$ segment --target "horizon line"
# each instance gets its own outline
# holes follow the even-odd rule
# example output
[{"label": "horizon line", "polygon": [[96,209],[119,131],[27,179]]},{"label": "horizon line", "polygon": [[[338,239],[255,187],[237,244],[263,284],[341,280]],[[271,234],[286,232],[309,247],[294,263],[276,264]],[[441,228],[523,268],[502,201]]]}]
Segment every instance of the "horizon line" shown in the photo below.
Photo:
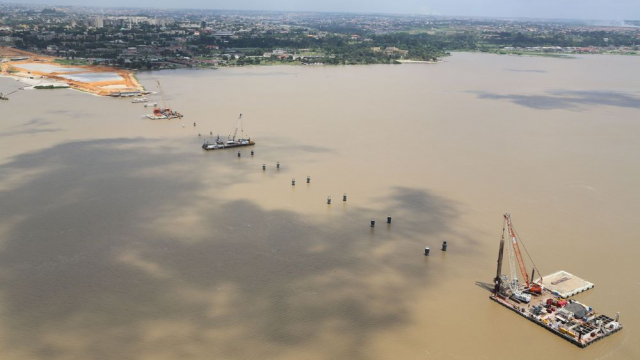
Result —
[{"label": "horizon line", "polygon": [[516,20],[559,21],[582,21],[584,22],[595,21],[599,22],[604,21],[615,22],[640,21],[633,19],[588,19],[556,17],[557,18],[537,17],[511,16],[470,15],[450,15],[436,14],[402,13],[371,12],[351,11],[340,11],[334,10],[330,11],[314,10],[275,10],[253,9],[209,8],[183,8],[150,6],[144,7],[120,5],[116,6],[73,5],[71,4],[46,4],[34,2],[32,3],[18,3],[4,2],[0,0],[0,5],[34,6],[53,7],[72,7],[94,9],[112,9],[135,10],[156,10],[181,11],[198,10],[200,11],[243,12],[282,13],[301,13],[324,14],[366,15],[391,16],[410,16],[459,19],[460,18],[486,19],[497,20]]}]

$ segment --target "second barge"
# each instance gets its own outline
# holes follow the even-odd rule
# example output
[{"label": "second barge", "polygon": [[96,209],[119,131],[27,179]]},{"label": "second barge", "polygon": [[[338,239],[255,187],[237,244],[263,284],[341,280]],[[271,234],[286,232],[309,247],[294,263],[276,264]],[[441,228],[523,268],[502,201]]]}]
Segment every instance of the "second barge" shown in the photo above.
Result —
[{"label": "second barge", "polygon": [[[227,139],[227,141],[222,141],[218,135],[216,140],[212,142],[205,141],[201,147],[205,150],[214,150],[231,148],[256,145],[254,144],[256,143],[249,138],[244,138],[244,131],[242,125],[242,114],[240,114],[233,131],[233,135],[230,134]],[[239,128],[241,132],[241,135],[239,139],[236,139]]]},{"label": "second barge", "polygon": [[255,142],[248,139],[229,140],[225,142],[218,139],[211,143],[207,141],[201,146],[205,150],[214,150],[231,148],[255,145]]}]

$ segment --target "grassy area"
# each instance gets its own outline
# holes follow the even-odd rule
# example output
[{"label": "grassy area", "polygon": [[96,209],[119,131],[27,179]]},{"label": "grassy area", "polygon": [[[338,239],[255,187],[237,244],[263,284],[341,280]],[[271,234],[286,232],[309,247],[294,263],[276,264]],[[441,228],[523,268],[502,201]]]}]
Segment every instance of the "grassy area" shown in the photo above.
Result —
[{"label": "grassy area", "polygon": [[417,28],[413,28],[415,29],[410,29],[402,32],[405,32],[412,35],[421,34],[426,34],[433,35],[435,34],[437,30],[431,29]]},{"label": "grassy area", "polygon": [[[538,51],[512,50],[506,50],[502,48],[490,47],[485,47],[480,49],[480,52],[497,54],[502,55],[532,56],[544,57],[555,58],[560,58],[571,59],[576,58],[571,54],[567,54]],[[476,53],[478,50],[471,50]]]},{"label": "grassy area", "polygon": [[303,63],[302,62],[295,60],[297,61],[288,61],[272,60],[274,61],[268,60],[270,61],[264,61],[260,64],[263,65],[300,65]]},{"label": "grassy area", "polygon": [[640,52],[628,52],[624,53],[617,51],[606,51],[601,54],[610,55],[615,55],[634,56],[640,56]]},{"label": "grassy area", "polygon": [[553,53],[539,52],[516,51],[494,51],[496,52],[491,52],[494,53],[503,55],[507,55],[530,56],[534,56],[543,57],[556,58],[573,59],[576,57],[570,55]]},{"label": "grassy area", "polygon": [[34,86],[35,89],[61,89],[70,88],[67,86],[59,86],[49,85],[45,86],[39,85],[38,86]]},{"label": "grassy area", "polygon": [[318,52],[311,51],[309,52],[301,52],[297,53],[297,55],[302,56],[323,56],[326,54]]},{"label": "grassy area", "polygon": [[61,65],[90,65],[86,60],[74,59],[55,59],[54,62]]},{"label": "grassy area", "polygon": [[238,65],[235,61],[231,61],[230,60],[229,65],[240,66],[262,66],[283,65],[302,65],[302,62],[298,61],[276,60],[264,59],[266,60],[261,60],[260,64],[250,64]]}]

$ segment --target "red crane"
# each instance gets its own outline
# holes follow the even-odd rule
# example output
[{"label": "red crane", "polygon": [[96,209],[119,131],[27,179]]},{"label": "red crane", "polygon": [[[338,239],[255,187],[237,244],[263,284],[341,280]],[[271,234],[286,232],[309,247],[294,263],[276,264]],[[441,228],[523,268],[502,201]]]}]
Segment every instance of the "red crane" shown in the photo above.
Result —
[{"label": "red crane", "polygon": [[[511,222],[510,214],[506,213],[504,216],[512,243],[513,249],[517,259],[520,271],[522,276],[525,281],[527,289],[531,292],[540,294],[542,292],[542,288],[539,284],[531,283],[528,275],[526,269],[520,250],[518,238],[514,229]],[[532,281],[533,279],[533,273],[532,275]],[[542,283],[542,277],[541,280]]]}]

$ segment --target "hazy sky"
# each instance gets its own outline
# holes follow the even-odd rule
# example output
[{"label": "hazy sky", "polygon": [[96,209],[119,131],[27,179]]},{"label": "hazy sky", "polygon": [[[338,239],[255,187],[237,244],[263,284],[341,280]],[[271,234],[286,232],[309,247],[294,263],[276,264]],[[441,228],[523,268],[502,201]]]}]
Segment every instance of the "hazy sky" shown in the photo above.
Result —
[{"label": "hazy sky", "polygon": [[418,14],[429,14],[453,16],[457,15],[478,16],[560,18],[580,19],[629,20],[640,19],[640,0],[267,0],[158,0],[111,0],[100,2],[93,0],[10,0],[7,2],[71,5],[86,5],[95,6],[101,4],[111,6],[204,8],[211,9],[264,10],[364,12]]}]

